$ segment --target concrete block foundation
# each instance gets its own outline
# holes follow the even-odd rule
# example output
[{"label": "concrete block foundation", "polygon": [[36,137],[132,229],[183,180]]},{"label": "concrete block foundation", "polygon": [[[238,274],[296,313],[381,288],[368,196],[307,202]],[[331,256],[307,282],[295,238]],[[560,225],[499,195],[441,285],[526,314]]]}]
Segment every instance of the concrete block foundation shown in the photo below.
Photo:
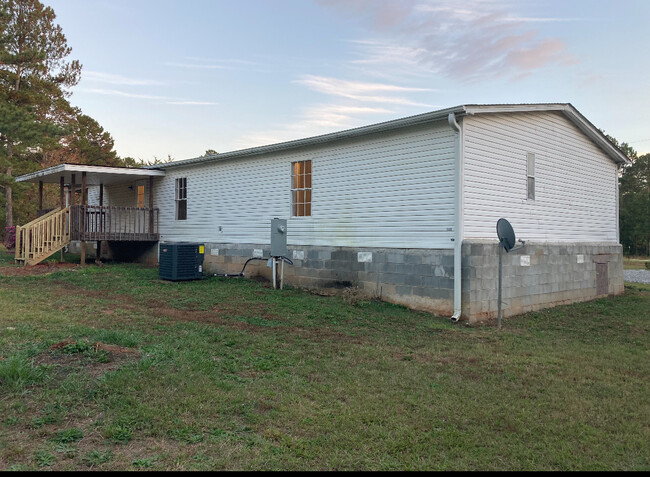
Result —
[{"label": "concrete block foundation", "polygon": [[[403,249],[301,246],[289,246],[289,256],[294,266],[284,264],[284,284],[307,289],[342,289],[356,286],[371,297],[444,316],[451,316],[453,312],[454,267],[453,249]],[[569,244],[565,243],[529,242],[520,250],[503,254],[502,314],[506,317],[553,306],[589,300],[605,296],[623,293],[622,247],[616,244],[590,243]],[[462,318],[475,322],[496,318],[498,305],[498,246],[496,240],[477,241],[464,241],[462,248]],[[249,257],[270,257],[270,245],[255,244],[205,243],[204,274],[240,273]],[[245,268],[245,277],[260,276],[272,281],[272,272],[264,260],[253,260]],[[143,251],[142,256],[150,264],[158,246]]]}]

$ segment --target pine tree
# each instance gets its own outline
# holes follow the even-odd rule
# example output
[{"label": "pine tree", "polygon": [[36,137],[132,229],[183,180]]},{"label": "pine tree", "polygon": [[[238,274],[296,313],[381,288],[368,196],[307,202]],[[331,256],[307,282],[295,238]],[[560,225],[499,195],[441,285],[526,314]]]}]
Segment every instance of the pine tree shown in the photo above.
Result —
[{"label": "pine tree", "polygon": [[54,23],[55,13],[50,7],[46,7],[38,0],[0,0],[0,173],[0,181],[5,190],[5,226],[13,226],[13,198],[12,193],[14,172],[27,172],[30,168],[27,162],[35,150],[44,150],[55,146],[66,130],[66,126],[75,115],[75,109],[71,107],[67,99],[71,93],[68,89],[78,83],[82,67],[77,60],[69,61],[65,59],[72,53],[60,26]]}]

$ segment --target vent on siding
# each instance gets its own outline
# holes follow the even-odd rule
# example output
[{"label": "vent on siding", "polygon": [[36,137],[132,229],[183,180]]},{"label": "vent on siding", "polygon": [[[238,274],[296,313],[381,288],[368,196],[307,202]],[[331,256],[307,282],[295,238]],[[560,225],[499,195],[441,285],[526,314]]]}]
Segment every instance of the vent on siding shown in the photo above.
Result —
[{"label": "vent on siding", "polygon": [[535,198],[535,153],[527,153],[527,199],[534,200]]}]

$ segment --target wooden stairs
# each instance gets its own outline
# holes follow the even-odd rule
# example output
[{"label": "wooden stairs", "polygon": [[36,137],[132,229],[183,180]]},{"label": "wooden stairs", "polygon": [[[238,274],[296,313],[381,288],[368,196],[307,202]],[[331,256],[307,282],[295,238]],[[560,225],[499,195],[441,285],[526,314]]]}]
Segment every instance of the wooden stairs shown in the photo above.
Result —
[{"label": "wooden stairs", "polygon": [[71,240],[70,225],[70,207],[55,209],[44,215],[22,226],[16,227],[16,235],[15,258],[16,262],[26,265],[34,265],[40,262],[69,244]]}]

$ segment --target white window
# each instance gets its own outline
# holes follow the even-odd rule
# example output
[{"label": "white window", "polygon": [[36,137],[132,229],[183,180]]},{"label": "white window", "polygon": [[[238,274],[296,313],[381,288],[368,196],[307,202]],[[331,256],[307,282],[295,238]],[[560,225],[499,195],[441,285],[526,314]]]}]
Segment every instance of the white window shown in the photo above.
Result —
[{"label": "white window", "polygon": [[296,217],[311,216],[312,188],[311,172],[312,168],[311,160],[292,162],[292,186],[291,190],[292,196],[292,216]]},{"label": "white window", "polygon": [[527,153],[527,199],[531,200],[535,199],[535,153]]},{"label": "white window", "polygon": [[177,178],[175,182],[175,203],[176,201],[175,216],[176,220],[187,220],[187,178]]}]

